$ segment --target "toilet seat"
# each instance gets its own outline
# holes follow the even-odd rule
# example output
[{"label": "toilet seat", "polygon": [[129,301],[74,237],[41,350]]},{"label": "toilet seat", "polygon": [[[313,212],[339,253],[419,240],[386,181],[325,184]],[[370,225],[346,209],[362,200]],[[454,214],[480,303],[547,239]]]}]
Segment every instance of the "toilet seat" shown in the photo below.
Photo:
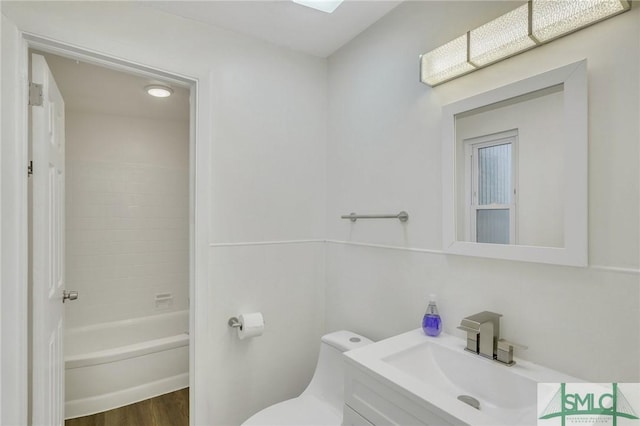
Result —
[{"label": "toilet seat", "polygon": [[342,412],[338,412],[335,408],[312,395],[301,395],[300,397],[281,402],[271,406],[257,413],[244,422],[242,426],[339,426],[342,422]]}]

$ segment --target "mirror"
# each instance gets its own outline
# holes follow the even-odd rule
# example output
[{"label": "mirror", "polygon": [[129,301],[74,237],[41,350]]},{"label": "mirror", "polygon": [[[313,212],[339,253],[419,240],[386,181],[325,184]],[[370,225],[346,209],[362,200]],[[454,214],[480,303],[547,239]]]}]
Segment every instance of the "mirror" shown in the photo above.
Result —
[{"label": "mirror", "polygon": [[562,181],[563,175],[564,130],[562,121],[563,111],[563,85],[557,85],[483,107],[457,114],[454,119],[456,154],[455,164],[456,196],[456,240],[496,244],[511,244],[554,247],[564,247],[563,210],[564,206]]},{"label": "mirror", "polygon": [[449,253],[547,263],[583,266],[587,264],[587,102],[586,61],[581,61],[443,107],[443,250]]}]

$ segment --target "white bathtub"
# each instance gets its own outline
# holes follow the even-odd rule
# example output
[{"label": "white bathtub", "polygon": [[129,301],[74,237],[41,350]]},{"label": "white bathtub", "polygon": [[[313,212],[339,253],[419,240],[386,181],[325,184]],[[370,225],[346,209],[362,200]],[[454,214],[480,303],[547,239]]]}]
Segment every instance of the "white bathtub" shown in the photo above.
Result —
[{"label": "white bathtub", "polygon": [[65,418],[69,419],[92,414],[112,409],[187,387],[189,383],[189,355],[188,310],[161,315],[94,325],[65,330]]}]

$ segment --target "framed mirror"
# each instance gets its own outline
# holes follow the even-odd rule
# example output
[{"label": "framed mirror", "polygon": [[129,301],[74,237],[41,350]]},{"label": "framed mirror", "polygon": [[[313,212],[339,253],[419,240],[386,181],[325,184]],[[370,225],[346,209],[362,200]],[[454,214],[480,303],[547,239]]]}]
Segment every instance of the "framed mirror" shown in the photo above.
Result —
[{"label": "framed mirror", "polygon": [[586,266],[588,262],[587,152],[588,148],[587,64],[584,60],[450,104],[443,107],[442,151],[443,189],[443,249],[446,253],[566,265]]}]

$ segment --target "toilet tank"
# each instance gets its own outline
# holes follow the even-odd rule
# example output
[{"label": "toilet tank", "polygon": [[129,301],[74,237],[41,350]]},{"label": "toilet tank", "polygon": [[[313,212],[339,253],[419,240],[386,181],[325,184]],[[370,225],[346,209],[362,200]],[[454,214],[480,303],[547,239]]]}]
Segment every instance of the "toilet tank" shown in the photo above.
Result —
[{"label": "toilet tank", "polygon": [[326,402],[341,412],[343,408],[344,398],[344,352],[374,343],[369,339],[352,332],[343,330],[324,335],[321,339],[320,353],[314,375],[310,383],[302,395],[312,395]]}]

